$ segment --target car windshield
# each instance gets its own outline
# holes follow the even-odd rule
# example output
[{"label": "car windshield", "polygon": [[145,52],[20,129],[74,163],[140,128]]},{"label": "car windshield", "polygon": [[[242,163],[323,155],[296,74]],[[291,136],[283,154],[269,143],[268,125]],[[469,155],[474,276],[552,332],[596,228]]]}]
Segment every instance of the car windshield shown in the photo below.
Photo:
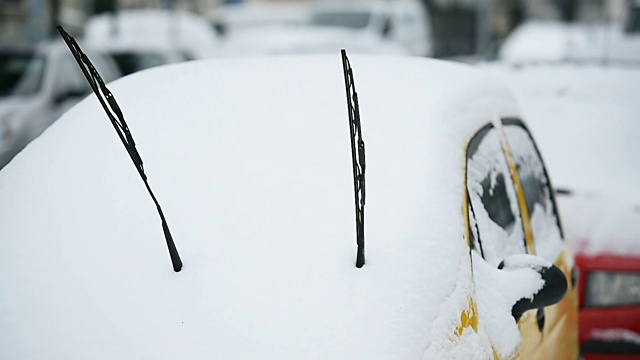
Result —
[{"label": "car windshield", "polygon": [[371,13],[366,11],[351,11],[347,12],[333,11],[328,11],[324,12],[318,12],[312,15],[309,21],[311,25],[348,27],[356,29],[366,27],[371,17]]},{"label": "car windshield", "polygon": [[19,53],[10,53],[0,54],[0,79],[3,79],[0,83],[0,97],[22,95],[31,95],[36,93],[40,89],[42,81],[45,61],[43,56],[38,55],[34,52],[23,52]]},{"label": "car windshield", "polygon": [[125,75],[156,66],[164,65],[166,62],[161,54],[150,52],[145,53],[127,52],[118,52],[111,54],[114,60],[124,76]]}]

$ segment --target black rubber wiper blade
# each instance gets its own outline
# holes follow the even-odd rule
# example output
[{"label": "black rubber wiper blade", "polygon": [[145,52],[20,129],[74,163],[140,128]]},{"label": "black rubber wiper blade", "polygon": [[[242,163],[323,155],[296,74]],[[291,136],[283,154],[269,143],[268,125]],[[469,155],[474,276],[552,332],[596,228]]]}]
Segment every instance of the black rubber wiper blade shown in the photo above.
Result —
[{"label": "black rubber wiper blade", "polygon": [[69,48],[84,75],[98,99],[135,166],[149,193],[155,204],[162,223],[162,226],[174,271],[179,272],[183,265],[179,255],[161,207],[157,199],[151,189],[144,171],[143,162],[141,157],[138,151],[122,112],[114,96],[106,86],[103,80],[87,56],[82,50],[73,37],[66,32],[61,26],[56,27]]},{"label": "black rubber wiper blade", "polygon": [[365,263],[364,240],[364,210],[366,194],[365,187],[365,172],[366,168],[365,155],[365,144],[362,137],[359,109],[358,96],[356,91],[352,68],[344,48],[341,51],[344,77],[347,101],[352,155],[352,164],[354,187],[356,230],[357,255],[356,260],[356,267],[361,268]]}]

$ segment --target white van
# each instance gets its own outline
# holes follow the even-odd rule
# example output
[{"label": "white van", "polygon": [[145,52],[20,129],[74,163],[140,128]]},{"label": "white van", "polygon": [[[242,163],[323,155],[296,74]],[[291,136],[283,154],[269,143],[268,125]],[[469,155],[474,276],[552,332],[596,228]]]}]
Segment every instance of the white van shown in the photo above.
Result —
[{"label": "white van", "polygon": [[400,0],[402,1],[386,2],[379,1],[371,2],[351,2],[319,3],[313,6],[309,20],[310,25],[325,26],[346,27],[372,33],[376,35],[398,43],[406,48],[412,55],[431,56],[433,52],[432,27],[429,12],[422,2],[415,0]]}]

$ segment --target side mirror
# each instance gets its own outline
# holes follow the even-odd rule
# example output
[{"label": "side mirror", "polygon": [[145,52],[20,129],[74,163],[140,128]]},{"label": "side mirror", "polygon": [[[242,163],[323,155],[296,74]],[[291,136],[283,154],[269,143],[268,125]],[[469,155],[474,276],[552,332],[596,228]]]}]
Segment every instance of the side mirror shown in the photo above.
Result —
[{"label": "side mirror", "polygon": [[545,259],[538,256],[530,255],[512,255],[503,260],[497,268],[506,271],[522,269],[531,269],[539,273],[544,284],[531,298],[523,298],[519,300],[513,305],[512,312],[514,318],[517,323],[526,310],[541,308],[557,303],[563,299],[568,290],[568,282],[562,270]]}]

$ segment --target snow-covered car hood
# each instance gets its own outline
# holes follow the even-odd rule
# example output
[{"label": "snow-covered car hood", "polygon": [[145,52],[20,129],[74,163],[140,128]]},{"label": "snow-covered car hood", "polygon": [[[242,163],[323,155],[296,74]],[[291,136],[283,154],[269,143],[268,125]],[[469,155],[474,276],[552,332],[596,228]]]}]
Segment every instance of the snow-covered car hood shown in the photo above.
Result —
[{"label": "snow-covered car hood", "polygon": [[[127,76],[109,85],[124,113],[145,164],[145,171],[163,209],[185,266],[180,273],[172,272],[156,210],[119,140],[95,98],[87,98],[63,116],[0,172],[0,237],[5,239],[0,256],[4,290],[0,296],[0,315],[3,319],[0,358],[400,358],[443,357],[460,344],[453,332],[472,290],[469,248],[464,237],[464,145],[485,119],[517,111],[506,91],[467,67],[426,59],[352,57],[367,149],[366,266],[356,269],[352,171],[342,67],[339,54],[320,57],[279,57],[226,61],[200,61],[157,68]],[[459,350],[463,359],[482,351],[477,340]]]},{"label": "snow-covered car hood", "polygon": [[368,32],[339,27],[291,26],[257,26],[249,28],[240,29],[230,34],[229,37],[219,50],[222,56],[242,55],[289,54],[334,53],[342,48],[348,48],[353,53],[408,54],[408,50],[400,45],[376,36]]}]

